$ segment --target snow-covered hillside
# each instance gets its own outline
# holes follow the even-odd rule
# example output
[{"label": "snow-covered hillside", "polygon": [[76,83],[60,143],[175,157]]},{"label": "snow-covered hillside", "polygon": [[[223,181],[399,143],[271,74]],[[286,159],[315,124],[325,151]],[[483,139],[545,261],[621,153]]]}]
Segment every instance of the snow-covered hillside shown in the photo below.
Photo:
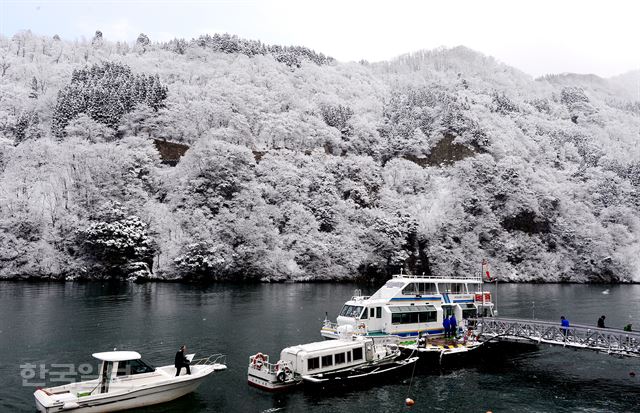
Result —
[{"label": "snow-covered hillside", "polygon": [[[559,74],[536,79],[465,47],[418,52],[387,62],[339,62],[303,47],[281,47],[221,35],[157,44],[142,34],[134,45],[108,42],[99,32],[90,42],[71,42],[24,33],[0,40],[0,277],[125,277],[149,274],[166,278],[252,280],[317,280],[385,277],[400,270],[438,275],[466,275],[479,272],[481,259],[488,258],[496,276],[513,281],[640,281],[640,71],[606,79],[591,75]],[[175,168],[162,163],[153,139],[183,143],[190,147]]]}]

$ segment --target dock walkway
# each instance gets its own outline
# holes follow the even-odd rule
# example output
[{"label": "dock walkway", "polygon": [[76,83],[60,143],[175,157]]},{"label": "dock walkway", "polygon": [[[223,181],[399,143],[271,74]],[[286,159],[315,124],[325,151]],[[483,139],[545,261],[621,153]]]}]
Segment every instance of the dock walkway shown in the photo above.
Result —
[{"label": "dock walkway", "polygon": [[591,350],[624,357],[640,357],[640,332],[632,332],[611,328],[600,328],[583,325],[572,325],[565,330],[558,322],[525,319],[494,317],[476,319],[476,332],[480,341],[488,342],[492,341],[525,342],[540,344],[549,344],[569,348]]}]

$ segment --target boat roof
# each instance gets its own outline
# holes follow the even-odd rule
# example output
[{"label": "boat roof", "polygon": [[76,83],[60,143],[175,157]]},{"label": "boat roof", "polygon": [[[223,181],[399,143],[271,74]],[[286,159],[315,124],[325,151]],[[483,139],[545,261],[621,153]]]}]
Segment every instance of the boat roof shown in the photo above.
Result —
[{"label": "boat roof", "polygon": [[343,339],[339,339],[337,340],[328,340],[304,344],[294,346],[286,348],[281,351],[285,352],[289,352],[296,353],[301,351],[310,352],[335,349],[340,348],[345,348],[358,347],[362,346],[363,340]]},{"label": "boat roof", "polygon": [[141,358],[141,356],[138,352],[130,351],[112,351],[108,352],[92,353],[93,357],[103,361],[107,361],[114,362],[119,361],[136,360]]}]

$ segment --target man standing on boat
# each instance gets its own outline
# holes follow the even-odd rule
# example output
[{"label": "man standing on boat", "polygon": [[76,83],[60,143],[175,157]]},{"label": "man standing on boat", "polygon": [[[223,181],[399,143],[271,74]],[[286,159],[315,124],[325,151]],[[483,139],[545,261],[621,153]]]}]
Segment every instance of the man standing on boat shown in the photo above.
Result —
[{"label": "man standing on boat", "polygon": [[189,361],[186,356],[185,351],[186,353],[186,345],[182,345],[179,350],[176,354],[174,363],[176,370],[176,377],[179,376],[181,369],[185,367],[187,374],[191,374],[190,370]]},{"label": "man standing on boat", "polygon": [[450,319],[450,325],[451,337],[453,338],[457,338],[458,333],[458,329],[457,320],[455,316],[455,314],[453,314]]},{"label": "man standing on boat", "polygon": [[444,336],[445,338],[449,338],[450,334],[450,320],[448,316],[445,316],[443,322],[444,332]]}]

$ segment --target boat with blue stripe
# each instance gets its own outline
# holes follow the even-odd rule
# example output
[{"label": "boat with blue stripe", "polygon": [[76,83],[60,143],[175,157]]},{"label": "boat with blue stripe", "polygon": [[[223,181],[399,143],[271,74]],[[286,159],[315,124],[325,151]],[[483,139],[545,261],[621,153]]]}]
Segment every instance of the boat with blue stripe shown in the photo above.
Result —
[{"label": "boat with blue stripe", "polygon": [[430,338],[440,338],[444,336],[443,320],[451,316],[455,316],[460,326],[464,326],[467,319],[481,316],[488,317],[493,316],[494,308],[490,293],[483,291],[483,280],[480,276],[458,277],[441,277],[400,273],[395,275],[371,296],[363,296],[359,289],[343,306],[335,322],[325,319],[321,332],[322,336],[328,339],[338,339],[342,333],[352,333],[371,336],[392,335],[409,338],[423,337]]}]

